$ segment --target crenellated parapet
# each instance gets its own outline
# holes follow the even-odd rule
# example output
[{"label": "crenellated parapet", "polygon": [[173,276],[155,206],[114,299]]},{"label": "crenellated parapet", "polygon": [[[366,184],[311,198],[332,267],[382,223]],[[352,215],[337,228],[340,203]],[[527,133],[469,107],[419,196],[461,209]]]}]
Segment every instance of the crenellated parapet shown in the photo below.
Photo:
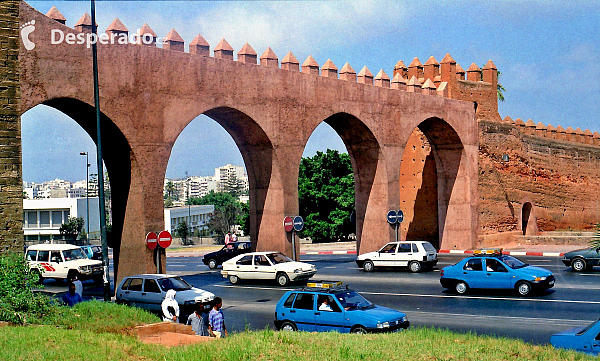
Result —
[{"label": "crenellated parapet", "polygon": [[[382,68],[375,75],[364,65],[358,73],[346,62],[340,71],[330,58],[321,67],[311,55],[301,64],[290,50],[281,61],[269,46],[260,57],[248,42],[237,53],[237,61],[234,56],[234,50],[224,37],[212,50],[212,57],[242,63],[282,69],[282,70],[300,72],[306,74],[390,89],[390,91],[403,91],[443,97],[457,97],[459,87],[456,83],[464,80],[464,70],[461,77],[461,67],[454,62],[454,66],[449,71],[447,62],[438,63],[432,55],[424,65],[416,56],[407,68],[401,60],[394,66],[392,80]],[[119,19],[115,18],[105,31],[109,39],[118,39],[118,41],[110,41],[109,44],[131,45],[132,46],[141,45],[154,47],[162,45],[162,49],[170,51],[185,52],[185,41],[174,28],[164,37],[157,35],[147,23],[132,34]],[[188,53],[194,56],[211,57],[210,45],[202,35],[198,33],[188,46]],[[75,30],[87,33],[92,31],[90,14],[85,13],[74,26]],[[66,20],[57,8],[53,6],[46,16],[62,24],[66,24]],[[444,60],[452,59],[447,54]],[[447,75],[453,73],[452,77]]]},{"label": "crenellated parapet", "polygon": [[541,122],[535,123],[532,119],[528,119],[525,123],[522,119],[518,118],[514,120],[511,117],[507,116],[501,121],[510,124],[517,128],[524,134],[554,140],[566,141],[576,143],[595,146],[600,146],[600,133],[596,131],[592,133],[589,129],[582,131],[579,127],[575,129],[571,127],[565,128],[559,125],[555,128],[552,124],[545,125]]}]

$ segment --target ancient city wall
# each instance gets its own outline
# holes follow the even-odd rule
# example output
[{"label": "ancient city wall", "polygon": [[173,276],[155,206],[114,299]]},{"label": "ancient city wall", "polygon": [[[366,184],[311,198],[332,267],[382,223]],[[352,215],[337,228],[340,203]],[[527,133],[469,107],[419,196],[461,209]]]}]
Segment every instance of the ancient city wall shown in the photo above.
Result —
[{"label": "ancient city wall", "polygon": [[530,120],[524,124],[519,118],[515,123],[508,117],[502,122],[479,121],[480,136],[479,164],[480,230],[481,234],[518,230],[522,230],[523,205],[528,202],[532,205],[532,219],[539,231],[549,231],[565,229],[583,230],[593,228],[598,221],[599,209],[600,175],[600,151],[597,132],[566,130],[559,126],[558,131],[552,126],[536,125]]},{"label": "ancient city wall", "polygon": [[19,41],[18,37],[19,23],[19,1],[0,1],[0,8],[0,251],[8,249],[22,250],[23,244],[22,219],[23,215],[22,204],[22,178],[21,155],[20,115],[20,85],[18,56],[19,52]]}]

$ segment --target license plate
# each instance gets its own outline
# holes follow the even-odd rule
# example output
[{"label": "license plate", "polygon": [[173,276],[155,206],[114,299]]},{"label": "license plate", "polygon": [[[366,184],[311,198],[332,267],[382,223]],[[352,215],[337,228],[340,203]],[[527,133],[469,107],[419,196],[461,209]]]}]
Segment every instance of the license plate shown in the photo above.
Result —
[{"label": "license plate", "polygon": [[553,280],[549,282],[549,285],[552,286],[554,285],[555,281]]}]

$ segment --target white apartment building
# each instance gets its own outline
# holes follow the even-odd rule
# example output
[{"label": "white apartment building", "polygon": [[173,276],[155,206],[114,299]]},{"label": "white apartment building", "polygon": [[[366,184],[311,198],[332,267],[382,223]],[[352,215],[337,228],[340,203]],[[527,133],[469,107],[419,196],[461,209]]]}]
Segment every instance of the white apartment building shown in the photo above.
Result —
[{"label": "white apartment building", "polygon": [[[63,239],[59,230],[61,225],[67,221],[69,217],[80,217],[84,219],[84,224],[83,228],[87,233],[88,226],[86,198],[57,198],[35,199],[23,199],[24,217],[23,229],[26,243],[39,243],[47,241]],[[100,234],[99,213],[99,207],[98,198],[89,198],[89,221],[90,239],[98,239]]]},{"label": "white apartment building", "polygon": [[208,229],[207,223],[212,217],[214,213],[214,205],[193,205],[189,206],[183,206],[164,209],[165,229],[175,236],[175,231],[178,225],[183,222],[187,223],[193,233],[197,230],[204,230]]}]

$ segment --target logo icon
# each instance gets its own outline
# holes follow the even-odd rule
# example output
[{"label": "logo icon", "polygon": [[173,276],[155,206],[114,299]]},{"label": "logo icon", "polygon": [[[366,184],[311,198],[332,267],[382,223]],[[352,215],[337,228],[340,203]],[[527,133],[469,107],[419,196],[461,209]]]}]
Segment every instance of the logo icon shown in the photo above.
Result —
[{"label": "logo icon", "polygon": [[20,32],[21,38],[26,49],[27,50],[31,50],[35,48],[35,44],[30,40],[29,41],[29,36],[35,29],[35,20],[31,20],[31,21],[26,23],[20,27]]}]

